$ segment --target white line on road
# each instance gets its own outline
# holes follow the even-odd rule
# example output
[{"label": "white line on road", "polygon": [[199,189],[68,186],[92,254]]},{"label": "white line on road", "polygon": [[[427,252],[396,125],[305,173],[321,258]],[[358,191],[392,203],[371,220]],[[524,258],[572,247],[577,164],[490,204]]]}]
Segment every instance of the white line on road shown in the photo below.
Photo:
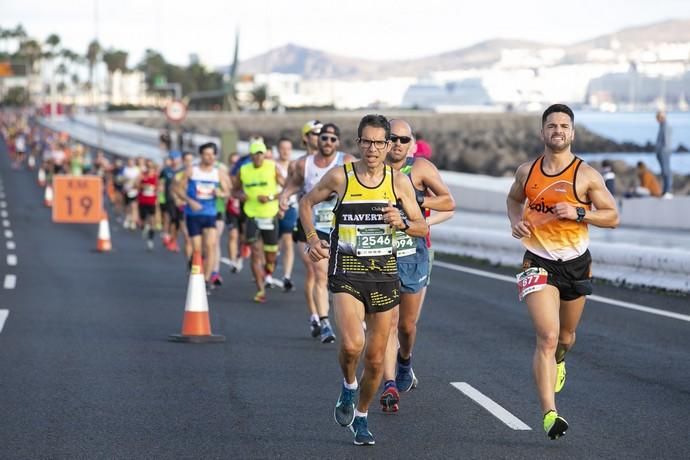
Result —
[{"label": "white line on road", "polygon": [[513,430],[531,430],[531,428],[519,419],[488,397],[483,394],[466,382],[451,382],[450,384],[457,389],[473,400],[492,414]]},{"label": "white line on road", "polygon": [[7,203],[4,201],[0,201],[0,208],[5,208],[7,207]]},{"label": "white line on road", "polygon": [[12,230],[6,229],[4,232],[5,237],[8,239],[9,239],[13,238],[13,234]]},{"label": "white line on road", "polygon": [[8,212],[6,210],[2,210],[1,212],[0,210],[0,217],[4,218],[8,218]]},{"label": "white line on road", "polygon": [[16,281],[17,279],[16,275],[12,274],[7,274],[5,275],[4,284],[4,289],[14,289],[16,285]]},{"label": "white line on road", "polygon": [[14,250],[16,249],[16,245],[14,241],[9,241],[9,239],[6,243],[6,246],[8,250]]},{"label": "white line on road", "polygon": [[5,227],[10,227],[10,221],[7,219],[3,219],[2,224]]},{"label": "white line on road", "polygon": [[[686,315],[636,304],[608,298],[596,295],[591,295],[587,298],[593,301],[656,315],[680,320],[690,322],[690,315]],[[457,265],[441,261],[434,261],[433,265],[438,266],[452,270],[476,275],[499,280],[511,283],[516,283],[516,279],[513,277],[501,275],[486,271],[471,268]]]},{"label": "white line on road", "polygon": [[18,262],[18,259],[16,255],[12,254],[8,254],[7,257],[7,264],[10,266],[16,266]]},{"label": "white line on road", "polygon": [[0,333],[1,333],[4,327],[5,322],[9,314],[9,310],[4,309],[0,309]]}]

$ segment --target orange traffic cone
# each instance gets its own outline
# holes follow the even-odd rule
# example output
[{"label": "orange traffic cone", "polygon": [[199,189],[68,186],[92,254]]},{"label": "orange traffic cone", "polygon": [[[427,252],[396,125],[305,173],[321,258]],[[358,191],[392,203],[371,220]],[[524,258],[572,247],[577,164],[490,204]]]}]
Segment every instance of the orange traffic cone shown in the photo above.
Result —
[{"label": "orange traffic cone", "polygon": [[215,342],[225,342],[225,336],[212,334],[210,324],[207,296],[202,264],[202,258],[200,252],[194,252],[192,259],[192,265],[188,284],[184,316],[181,334],[170,335],[168,340],[178,342],[204,343]]},{"label": "orange traffic cone", "polygon": [[102,217],[99,223],[97,246],[97,252],[108,252],[112,250],[108,216],[104,211]]},{"label": "orange traffic cone", "polygon": [[45,188],[44,197],[44,205],[49,208],[52,207],[53,201],[53,190],[51,185],[47,185]]},{"label": "orange traffic cone", "polygon": [[40,187],[45,187],[46,185],[46,174],[44,169],[43,168],[39,168],[38,173],[37,180]]}]

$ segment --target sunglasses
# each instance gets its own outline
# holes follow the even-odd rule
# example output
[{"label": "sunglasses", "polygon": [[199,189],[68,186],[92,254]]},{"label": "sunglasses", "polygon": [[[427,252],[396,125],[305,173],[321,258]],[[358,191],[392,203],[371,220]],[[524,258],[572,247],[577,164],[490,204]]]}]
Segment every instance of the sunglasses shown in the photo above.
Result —
[{"label": "sunglasses", "polygon": [[320,139],[322,142],[326,142],[330,141],[330,142],[334,143],[338,141],[338,138],[335,136],[320,135]]},{"label": "sunglasses", "polygon": [[396,143],[396,141],[398,141],[402,144],[408,144],[412,139],[411,137],[407,136],[401,136],[391,135],[390,140],[392,143]]}]

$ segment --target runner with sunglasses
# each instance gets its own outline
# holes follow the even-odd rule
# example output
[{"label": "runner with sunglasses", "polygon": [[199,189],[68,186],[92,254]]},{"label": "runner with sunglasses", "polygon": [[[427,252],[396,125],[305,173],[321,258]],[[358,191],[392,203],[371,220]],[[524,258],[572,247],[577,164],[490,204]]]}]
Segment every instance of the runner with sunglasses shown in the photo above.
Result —
[{"label": "runner with sunglasses", "polygon": [[[339,128],[333,123],[326,123],[321,127],[317,145],[317,154],[310,156],[305,156],[297,160],[288,178],[288,182],[280,197],[281,209],[287,210],[289,206],[289,198],[296,193],[306,194],[310,192],[327,172],[332,169],[355,160],[354,156],[338,151],[340,132]],[[313,337],[320,336],[321,343],[331,343],[336,339],[328,318],[329,310],[328,279],[327,270],[329,261],[323,260],[317,262],[309,260],[309,264],[314,274],[314,287],[312,292],[305,295],[311,295],[315,303],[317,314],[310,317],[310,323]],[[313,218],[316,235],[324,241],[328,241],[333,225],[333,209],[336,203],[337,196],[333,195],[331,199],[314,206],[313,211]],[[300,222],[298,222],[299,229],[303,232]]]},{"label": "runner with sunglasses", "polygon": [[[400,231],[415,237],[423,237],[429,229],[416,202],[413,188],[408,178],[384,164],[391,145],[389,141],[391,130],[388,120],[380,115],[367,115],[359,122],[357,142],[363,159],[331,170],[300,202],[300,212],[308,238],[309,255],[313,261],[329,260],[329,288],[333,295],[338,328],[341,339],[338,359],[344,379],[334,413],[335,422],[352,430],[355,445],[372,445],[376,442],[368,427],[368,407],[374,398],[383,373],[383,363],[394,309],[398,305],[400,288],[395,249],[395,232]],[[334,211],[334,225],[329,242],[322,241],[316,234],[313,210],[322,202],[331,200],[335,193],[338,202]],[[365,366],[360,386],[355,376],[360,358]],[[362,320],[366,321],[366,333],[362,325]]]},{"label": "runner with sunglasses", "polygon": [[[417,332],[416,325],[419,319],[430,275],[430,253],[425,237],[412,237],[399,230],[395,236],[396,241],[397,263],[401,286],[400,305],[393,310],[392,327],[390,331],[384,364],[384,390],[379,400],[385,412],[397,412],[399,408],[399,391],[407,392],[416,387],[417,379],[412,368],[411,360]],[[430,226],[447,220],[454,214],[455,202],[448,188],[441,178],[438,169],[429,161],[423,158],[415,158],[408,155],[415,143],[410,125],[403,120],[391,120],[391,148],[387,156],[387,162],[394,170],[399,171],[408,176],[414,189],[416,201],[424,216],[427,209],[441,211],[429,217],[427,222]]]}]

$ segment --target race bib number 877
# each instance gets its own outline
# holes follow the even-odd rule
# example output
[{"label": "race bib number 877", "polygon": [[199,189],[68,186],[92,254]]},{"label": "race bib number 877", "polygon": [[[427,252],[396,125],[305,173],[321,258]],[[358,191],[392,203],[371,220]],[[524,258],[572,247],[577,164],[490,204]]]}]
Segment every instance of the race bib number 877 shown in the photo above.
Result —
[{"label": "race bib number 877", "polygon": [[547,284],[548,276],[548,272],[542,268],[538,267],[532,267],[516,275],[519,301],[522,301],[526,295],[542,290]]}]

